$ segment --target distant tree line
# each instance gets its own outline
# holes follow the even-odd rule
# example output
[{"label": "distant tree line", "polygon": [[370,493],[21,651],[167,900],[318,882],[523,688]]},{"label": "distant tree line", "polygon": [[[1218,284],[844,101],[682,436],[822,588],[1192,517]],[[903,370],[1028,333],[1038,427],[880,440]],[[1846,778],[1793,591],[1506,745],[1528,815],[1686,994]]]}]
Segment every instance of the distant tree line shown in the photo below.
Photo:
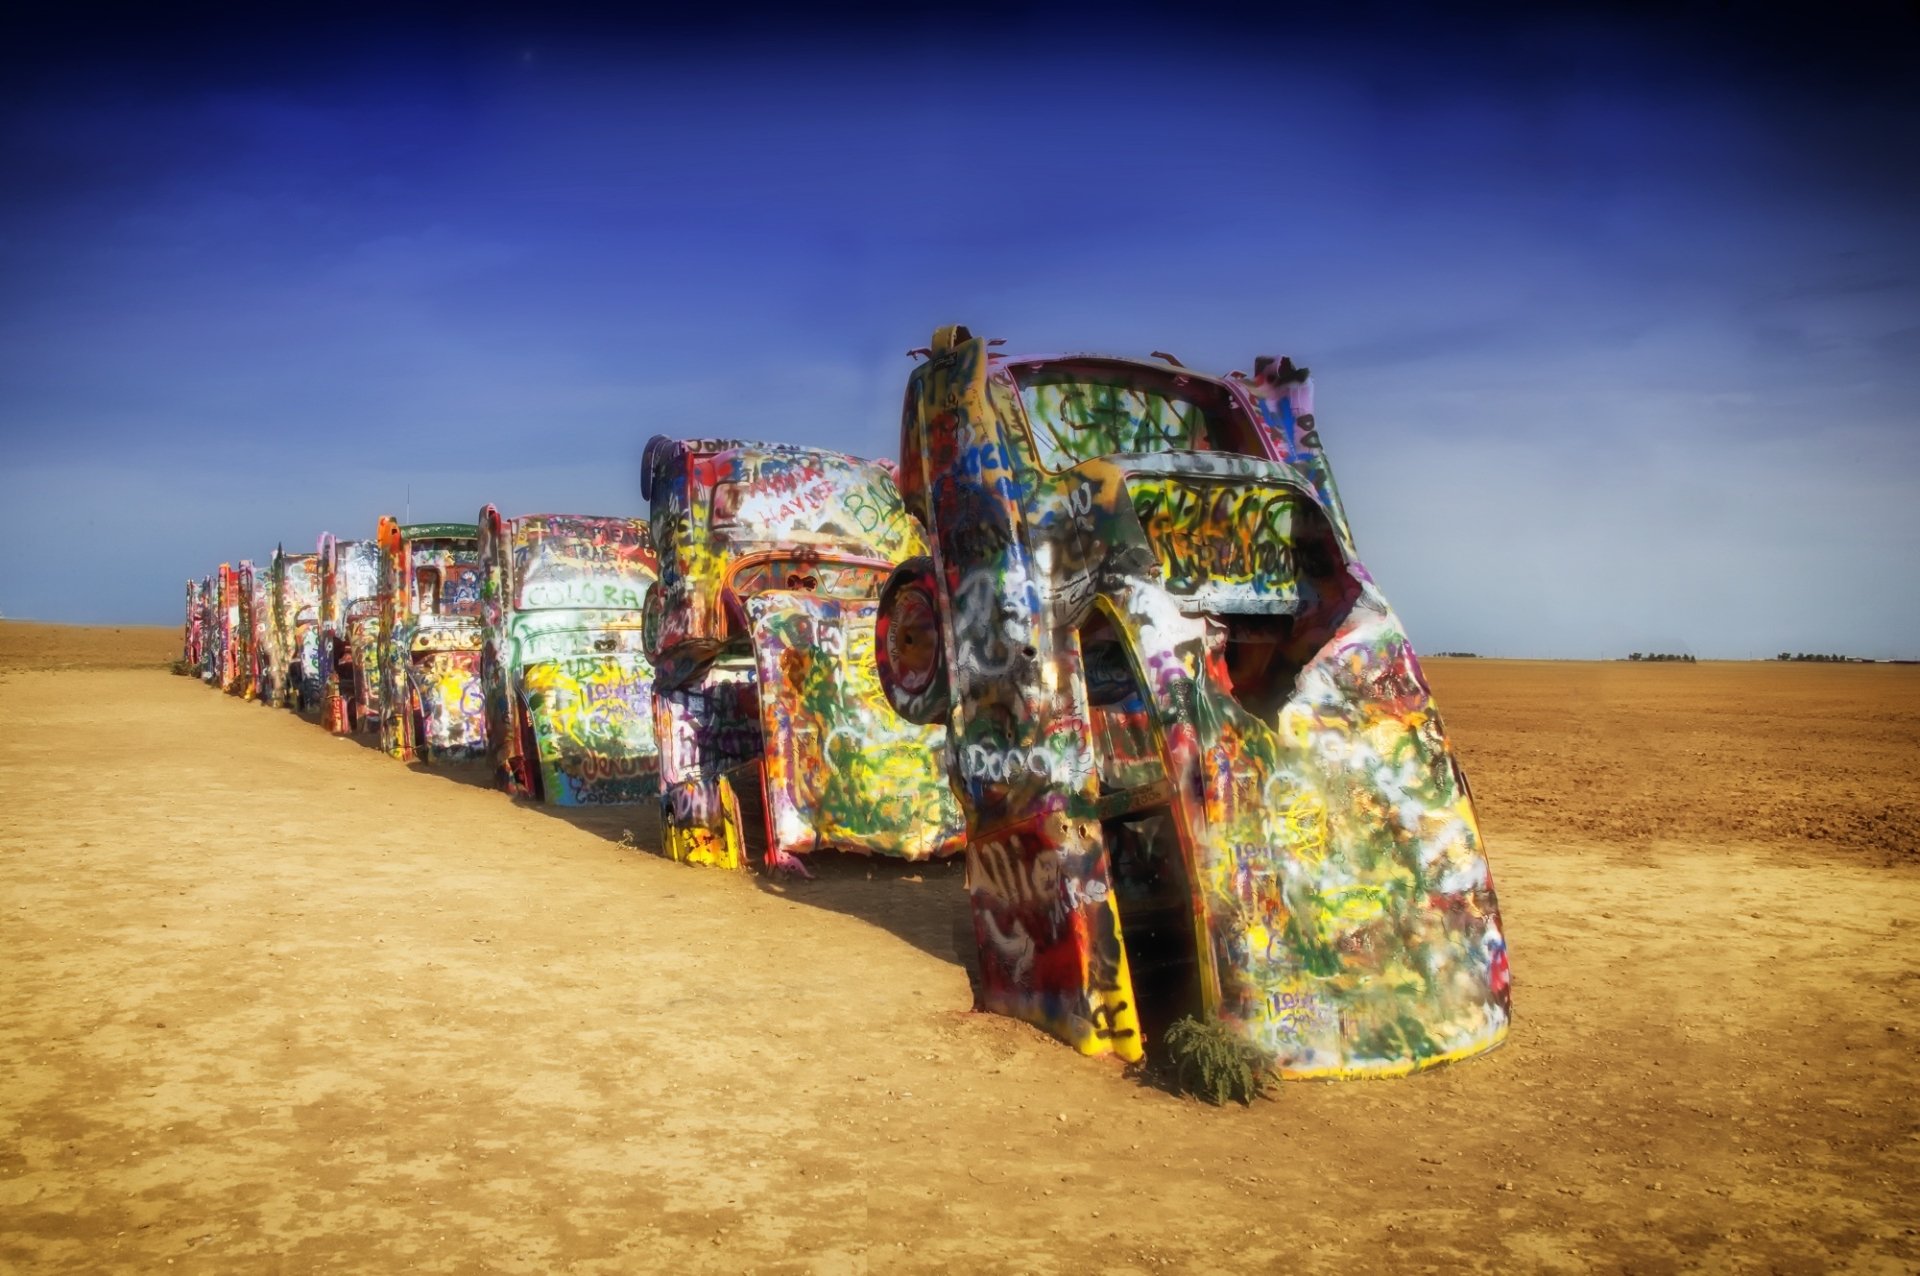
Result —
[{"label": "distant tree line", "polygon": [[1478,653],[1467,651],[1443,651],[1435,653],[1435,657],[1460,658],[1478,658]]},{"label": "distant tree line", "polygon": [[1637,651],[1630,653],[1628,661],[1695,663],[1695,657],[1689,654],[1655,653],[1643,653]]},{"label": "distant tree line", "polygon": [[1791,653],[1782,651],[1775,656],[1776,661],[1839,663],[1875,663],[1871,659],[1832,653]]}]

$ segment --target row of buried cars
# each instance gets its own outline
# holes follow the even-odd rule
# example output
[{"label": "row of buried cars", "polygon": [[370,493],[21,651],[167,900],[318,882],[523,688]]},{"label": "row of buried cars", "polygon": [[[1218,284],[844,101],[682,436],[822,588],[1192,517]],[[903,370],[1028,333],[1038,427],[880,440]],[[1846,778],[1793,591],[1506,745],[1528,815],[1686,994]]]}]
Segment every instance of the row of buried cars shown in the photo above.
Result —
[{"label": "row of buried cars", "polygon": [[1205,375],[1171,358],[1009,357],[962,328],[940,329],[906,391],[898,465],[787,445],[655,437],[644,450],[640,487],[648,518],[480,513],[475,524],[380,522],[376,535],[229,567],[187,586],[186,657],[210,684],[377,738],[391,755],[427,764],[483,756],[506,791],[549,804],[658,802],[667,856],[690,864],[789,871],[825,848],[914,860],[964,854],[985,1007],[1036,1023],[1086,1053],[1143,1058],[1181,1017],[1217,1018],[1287,1076],[1392,1076],[1493,1048],[1508,1032],[1510,997],[1505,938],[1471,797],[1404,629],[1361,563],[1311,415],[1311,382],[1287,360],[1258,360],[1252,374]]}]

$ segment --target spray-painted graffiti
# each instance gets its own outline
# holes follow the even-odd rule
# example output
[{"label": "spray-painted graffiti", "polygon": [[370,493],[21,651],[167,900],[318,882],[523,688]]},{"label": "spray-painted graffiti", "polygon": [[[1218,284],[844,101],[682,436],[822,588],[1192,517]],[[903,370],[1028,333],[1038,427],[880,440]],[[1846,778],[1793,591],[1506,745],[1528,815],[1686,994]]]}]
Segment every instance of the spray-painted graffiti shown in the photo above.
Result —
[{"label": "spray-painted graffiti", "polygon": [[[1205,482],[1141,473],[1126,484],[1136,517],[1161,566],[1165,587],[1188,612],[1231,606],[1239,610],[1294,612],[1299,604],[1292,524],[1303,499],[1298,491],[1234,482]],[[1072,488],[1075,499],[1095,492],[1091,483]]]},{"label": "spray-painted graffiti", "polygon": [[251,564],[245,564],[245,572],[250,627],[249,662],[250,672],[247,681],[246,696],[268,704],[274,703],[277,692],[274,663],[274,639],[272,631],[272,602],[270,573],[255,570]]},{"label": "spray-painted graffiti", "polygon": [[378,663],[379,613],[379,546],[375,540],[343,541],[326,532],[319,541],[320,580],[319,633],[322,723],[337,734],[377,731],[381,682]]},{"label": "spray-painted graffiti", "polygon": [[303,713],[319,707],[322,688],[319,620],[321,563],[318,554],[290,554],[277,547],[270,570],[269,591],[271,611],[270,642],[275,695],[270,702]]},{"label": "spray-painted graffiti", "polygon": [[229,639],[226,601],[228,565],[222,564],[203,583],[204,603],[202,615],[202,679],[212,686],[223,686],[226,652]]},{"label": "spray-painted graffiti", "polygon": [[[1108,455],[1210,450],[1212,445],[1206,407],[1169,388],[1096,382],[1070,376],[1056,379],[1042,372],[1019,383],[1019,395],[1028,426],[1032,454],[1039,465],[1053,472]],[[999,441],[975,443],[974,451],[1010,464],[1012,456]]]},{"label": "spray-painted graffiti", "polygon": [[653,670],[643,650],[641,602],[657,574],[648,528],[642,520],[542,514],[507,521],[490,505],[480,513],[477,599],[481,638],[479,668],[485,749],[506,789],[564,806],[649,801],[659,793],[659,761],[654,739]]},{"label": "spray-painted graffiti", "polygon": [[711,661],[696,679],[669,686],[655,685],[655,732],[660,751],[660,787],[665,853],[679,862],[719,868],[740,868],[746,865],[738,822],[726,817],[732,786],[727,776],[759,761],[763,744],[754,670],[746,658],[722,656]]},{"label": "spray-painted graffiti", "polygon": [[910,724],[891,709],[879,685],[872,654],[876,605],[871,599],[853,602],[785,589],[760,594],[746,601],[759,686],[758,702],[765,743],[765,784],[770,850],[776,855],[802,853],[824,845],[918,860],[959,851],[963,829],[959,809],[946,780],[940,729]]},{"label": "spray-painted graffiti", "polygon": [[969,883],[990,1008],[1041,1024],[1085,1051],[1139,1058],[1181,1014],[1215,1014],[1264,1051],[1284,1075],[1389,1075],[1486,1050],[1505,1036],[1509,1012],[1507,962],[1498,909],[1472,806],[1413,653],[1396,617],[1359,562],[1312,420],[1304,371],[1262,359],[1253,377],[1213,378],[1177,367],[1101,358],[1006,360],[960,329],[947,329],[913,377],[903,427],[903,498],[932,528],[935,556],[899,569],[881,599],[881,678],[902,713],[954,723],[957,782],[970,816]]},{"label": "spray-painted graffiti", "polygon": [[1050,1026],[1088,1053],[1116,1051],[1127,1057],[1138,1057],[1141,1026],[1132,1002],[1126,950],[1120,945],[1104,854],[1098,843],[1077,836],[1069,825],[1056,819],[973,842],[968,849],[967,880],[988,1003],[1001,1010],[1007,990],[1018,990],[1025,1016]]},{"label": "spray-painted graffiti", "polygon": [[376,539],[379,548],[377,660],[381,685],[378,708],[381,747],[397,759],[430,762],[480,756],[486,748],[486,721],[480,674],[482,640],[478,535],[477,525],[441,523],[402,525],[389,516],[381,518]]},{"label": "spray-painted graffiti", "polygon": [[648,744],[653,734],[652,687],[645,664],[616,653],[536,662],[524,666],[522,685],[527,716],[532,726],[543,784],[557,803],[575,805],[632,802],[654,798],[658,790],[658,754],[636,746]]},{"label": "spray-painted graffiti", "polygon": [[196,673],[200,672],[204,662],[205,623],[207,581],[190,579],[186,580],[185,607],[182,634],[182,665]]},{"label": "spray-painted graffiti", "polygon": [[825,847],[915,859],[952,853],[962,845],[962,821],[945,775],[944,727],[910,723],[891,710],[873,674],[874,598],[894,563],[925,550],[924,532],[903,508],[887,467],[832,452],[725,440],[676,441],[658,436],[648,446],[642,467],[662,576],[647,606],[648,643],[658,672],[655,733],[662,742],[662,808],[668,854],[683,861],[738,868],[748,848],[759,848],[770,865],[799,870],[798,856]]},{"label": "spray-painted graffiti", "polygon": [[253,568],[250,561],[242,560],[237,567],[222,563],[219,593],[220,617],[220,640],[219,673],[216,684],[225,692],[249,698],[254,690]]},{"label": "spray-painted graffiti", "polygon": [[485,752],[485,705],[480,679],[480,652],[476,649],[454,650],[421,646],[415,642],[408,672],[418,712],[415,746],[421,759],[476,757]]}]

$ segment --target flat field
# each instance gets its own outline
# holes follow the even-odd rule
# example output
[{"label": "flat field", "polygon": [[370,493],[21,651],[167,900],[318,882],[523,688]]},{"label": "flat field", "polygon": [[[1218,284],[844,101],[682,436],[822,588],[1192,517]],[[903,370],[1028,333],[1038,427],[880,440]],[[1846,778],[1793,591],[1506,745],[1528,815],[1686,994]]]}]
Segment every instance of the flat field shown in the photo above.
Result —
[{"label": "flat field", "polygon": [[1431,661],[1428,672],[1478,798],[1511,944],[1517,1023],[1494,1054],[1400,1081],[1288,1085],[1248,1108],[1215,1109],[1168,1095],[1011,1020],[972,1013],[961,869],[824,858],[816,881],[789,884],[683,868],[656,857],[652,812],[633,808],[574,819],[507,800],[471,771],[430,772],[166,671],[173,631],[0,625],[0,1270],[96,1272],[1159,1271],[1914,1271],[1920,1264],[1920,965],[1920,667]]}]

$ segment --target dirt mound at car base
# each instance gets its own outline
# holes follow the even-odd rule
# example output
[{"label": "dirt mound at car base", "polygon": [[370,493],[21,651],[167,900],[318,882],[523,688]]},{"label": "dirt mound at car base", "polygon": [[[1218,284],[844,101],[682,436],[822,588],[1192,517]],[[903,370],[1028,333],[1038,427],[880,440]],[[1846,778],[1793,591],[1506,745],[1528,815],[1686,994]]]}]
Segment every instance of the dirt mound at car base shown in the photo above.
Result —
[{"label": "dirt mound at car base", "polygon": [[[282,714],[156,671],[104,671],[8,680],[0,736],[0,980],[10,991],[0,1023],[0,1267],[39,1269],[392,1271],[1086,1269],[1335,1267],[1505,1269],[1912,1266],[1910,1184],[1915,1180],[1913,919],[1920,914],[1920,871],[1873,867],[1859,848],[1761,838],[1602,837],[1614,792],[1685,792],[1697,827],[1720,827],[1746,791],[1700,766],[1679,782],[1623,746],[1609,787],[1564,778],[1564,759],[1594,750],[1565,708],[1588,698],[1590,666],[1515,666],[1536,672],[1467,683],[1446,663],[1432,677],[1480,799],[1513,947],[1517,1019],[1510,1044],[1490,1056],[1402,1082],[1287,1086],[1252,1109],[1211,1110],[1147,1089],[1013,1021],[969,1014],[963,896],[953,866],[838,863],[813,884],[696,872],[615,845],[621,825],[649,848],[656,830],[642,813],[593,812],[594,825],[505,801],[473,774],[422,772]],[[1655,739],[1704,732],[1712,752],[1742,756],[1746,720],[1654,705],[1643,712]],[[1885,687],[1829,693],[1841,718],[1891,712]],[[1862,804],[1896,799],[1871,760],[1854,770]],[[1551,788],[1555,806],[1517,812],[1525,776]],[[1688,678],[1708,665],[1640,671]]]}]

